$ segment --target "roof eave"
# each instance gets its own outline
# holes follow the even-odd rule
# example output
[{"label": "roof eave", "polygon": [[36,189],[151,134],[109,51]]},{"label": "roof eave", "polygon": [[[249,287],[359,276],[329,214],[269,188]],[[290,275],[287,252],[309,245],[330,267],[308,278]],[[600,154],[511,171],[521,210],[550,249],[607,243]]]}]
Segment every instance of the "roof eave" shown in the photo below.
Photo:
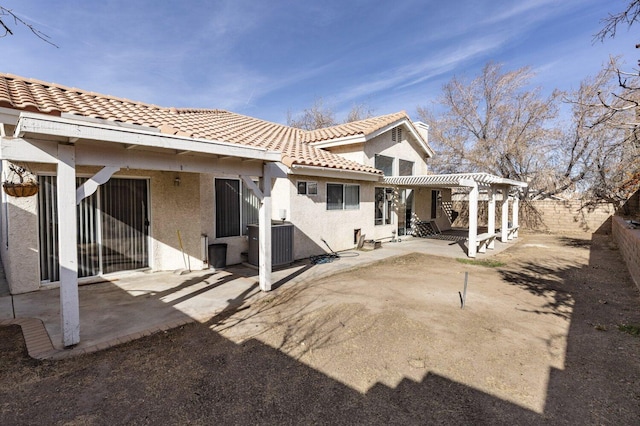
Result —
[{"label": "roof eave", "polygon": [[314,147],[324,149],[326,148],[330,148],[338,146],[349,145],[359,143],[363,143],[367,141],[366,135],[361,134],[352,135],[338,138],[325,140],[315,142],[311,142],[308,144]]},{"label": "roof eave", "polygon": [[188,152],[217,155],[225,157],[234,157],[271,162],[278,162],[281,158],[281,153],[275,151],[271,151],[261,148],[243,146],[225,142],[170,135],[144,130],[140,130],[84,121],[23,112],[20,116],[13,137],[20,138],[27,134],[64,137],[74,140],[86,139],[140,146],[169,149],[179,152]]},{"label": "roof eave", "polygon": [[313,166],[294,164],[289,167],[290,174],[295,175],[304,175],[338,179],[343,179],[378,182],[383,177],[377,173],[362,171]]}]

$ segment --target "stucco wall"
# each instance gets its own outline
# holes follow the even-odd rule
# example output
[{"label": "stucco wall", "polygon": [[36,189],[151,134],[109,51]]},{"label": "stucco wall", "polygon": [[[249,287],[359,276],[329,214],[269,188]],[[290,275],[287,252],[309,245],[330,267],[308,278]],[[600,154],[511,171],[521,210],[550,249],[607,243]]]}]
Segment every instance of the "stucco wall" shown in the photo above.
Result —
[{"label": "stucco wall", "polygon": [[2,224],[3,230],[2,249],[2,259],[7,280],[12,294],[18,294],[37,290],[40,286],[38,246],[37,196],[20,198],[10,197],[3,192],[2,196],[3,204]]},{"label": "stucco wall", "polygon": [[[140,177],[149,179],[150,208],[149,219],[151,223],[150,232],[150,267],[155,270],[173,270],[185,267],[177,233],[180,229],[187,265],[194,269],[199,269],[203,267],[201,252],[200,200],[199,175],[186,173],[173,173],[128,170],[115,173],[115,177],[133,178]],[[3,194],[3,209],[2,220],[3,230],[9,228],[4,233],[1,247],[3,264],[11,292],[15,294],[37,290],[41,287],[40,280],[38,213],[37,196],[23,198],[9,197]],[[32,166],[31,170],[38,174],[53,174],[56,167],[50,166]],[[99,168],[79,167],[76,174],[80,176],[92,176]],[[175,177],[180,177],[180,186],[174,185]]]},{"label": "stucco wall", "polygon": [[352,144],[327,148],[325,149],[331,152],[352,161],[362,164],[369,164],[368,159],[364,152],[364,143],[356,143]]},{"label": "stucco wall", "polygon": [[399,143],[391,141],[391,132],[386,132],[370,140],[365,144],[364,149],[366,160],[364,164],[372,166],[375,166],[375,155],[378,154],[388,156],[394,158],[394,175],[398,175],[398,159],[414,162],[414,166],[413,175],[422,175],[427,174],[427,165],[425,161],[426,154],[411,135],[403,128],[403,140]]},{"label": "stucco wall", "polygon": [[392,141],[392,135],[390,130],[371,139],[365,143],[356,143],[347,145],[325,148],[333,153],[353,161],[366,165],[375,167],[375,155],[378,154],[394,158],[394,174],[398,175],[398,159],[414,162],[413,175],[422,175],[427,174],[428,168],[425,159],[427,155],[422,148],[409,132],[403,126],[402,139],[401,143]]},{"label": "stucco wall", "polygon": [[[152,257],[151,266],[153,270],[199,269],[203,268],[201,249],[200,200],[200,178],[198,174],[192,173],[152,172],[150,176],[150,195],[151,249]],[[179,230],[185,256],[183,256],[178,235]],[[180,185],[175,185],[175,178],[180,178]]]},{"label": "stucco wall", "polygon": [[[374,226],[374,184],[356,181],[299,176],[288,179],[283,179],[277,184],[282,185],[278,193],[278,198],[287,191],[290,195],[290,216],[295,227],[294,242],[295,257],[299,259],[326,252],[329,248],[322,242],[323,238],[335,251],[353,249],[356,245],[354,238],[354,231],[359,228],[362,235],[366,235],[366,239],[374,239],[391,236],[391,231],[396,226]],[[360,204],[358,210],[326,210],[326,187],[327,183],[360,184]],[[318,195],[298,195],[295,185],[298,180],[318,182]],[[274,197],[274,209],[278,202]],[[288,186],[285,191],[284,185]]]}]

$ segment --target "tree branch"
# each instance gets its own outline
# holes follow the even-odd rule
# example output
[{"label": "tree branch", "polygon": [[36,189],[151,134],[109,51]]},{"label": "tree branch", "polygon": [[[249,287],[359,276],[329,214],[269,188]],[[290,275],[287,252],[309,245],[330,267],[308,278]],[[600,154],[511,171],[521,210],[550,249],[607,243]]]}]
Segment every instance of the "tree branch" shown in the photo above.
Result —
[{"label": "tree branch", "polygon": [[[60,47],[51,41],[49,36],[36,28],[22,19],[18,16],[10,9],[0,6],[0,16],[5,16],[10,18],[14,20],[14,25],[22,25],[29,29],[34,35],[43,41],[57,48]],[[13,31],[6,25],[4,21],[0,17],[0,24],[5,32],[0,37],[4,37],[8,35],[14,35]]]}]

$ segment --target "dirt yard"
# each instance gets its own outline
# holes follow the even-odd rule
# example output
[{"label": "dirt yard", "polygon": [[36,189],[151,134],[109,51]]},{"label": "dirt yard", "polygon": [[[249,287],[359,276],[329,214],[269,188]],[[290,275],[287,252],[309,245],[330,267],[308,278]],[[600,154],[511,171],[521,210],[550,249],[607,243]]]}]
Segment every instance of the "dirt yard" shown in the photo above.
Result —
[{"label": "dirt yard", "polygon": [[[236,306],[202,324],[189,325],[91,355],[57,362],[30,360],[18,327],[0,327],[0,424],[510,424],[639,424],[640,408],[640,296],[609,237],[522,235],[516,245],[490,259],[500,263],[492,265],[464,264],[454,259],[417,255],[405,256],[294,287],[283,287],[245,305]],[[465,272],[469,275],[465,309],[461,309],[459,292],[463,291]]]}]

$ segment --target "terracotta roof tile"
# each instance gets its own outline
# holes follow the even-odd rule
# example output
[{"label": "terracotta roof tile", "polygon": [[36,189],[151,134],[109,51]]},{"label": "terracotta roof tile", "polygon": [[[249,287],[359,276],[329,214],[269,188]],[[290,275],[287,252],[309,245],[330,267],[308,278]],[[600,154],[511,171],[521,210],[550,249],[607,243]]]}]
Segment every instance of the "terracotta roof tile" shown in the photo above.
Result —
[{"label": "terracotta roof tile", "polygon": [[305,132],[303,138],[304,142],[310,143],[357,135],[367,135],[403,119],[409,118],[405,111],[401,111],[396,113],[368,118],[363,120],[338,125],[330,127]]},{"label": "terracotta roof tile", "polygon": [[351,161],[322,149],[311,146],[308,142],[317,141],[374,131],[407,116],[404,112],[378,117],[309,132],[279,124],[222,110],[210,109],[167,108],[100,94],[8,74],[0,73],[0,107],[59,115],[66,113],[158,128],[162,133],[186,135],[202,139],[222,141],[282,152],[282,162],[289,166],[297,164],[382,174],[375,168]]}]

